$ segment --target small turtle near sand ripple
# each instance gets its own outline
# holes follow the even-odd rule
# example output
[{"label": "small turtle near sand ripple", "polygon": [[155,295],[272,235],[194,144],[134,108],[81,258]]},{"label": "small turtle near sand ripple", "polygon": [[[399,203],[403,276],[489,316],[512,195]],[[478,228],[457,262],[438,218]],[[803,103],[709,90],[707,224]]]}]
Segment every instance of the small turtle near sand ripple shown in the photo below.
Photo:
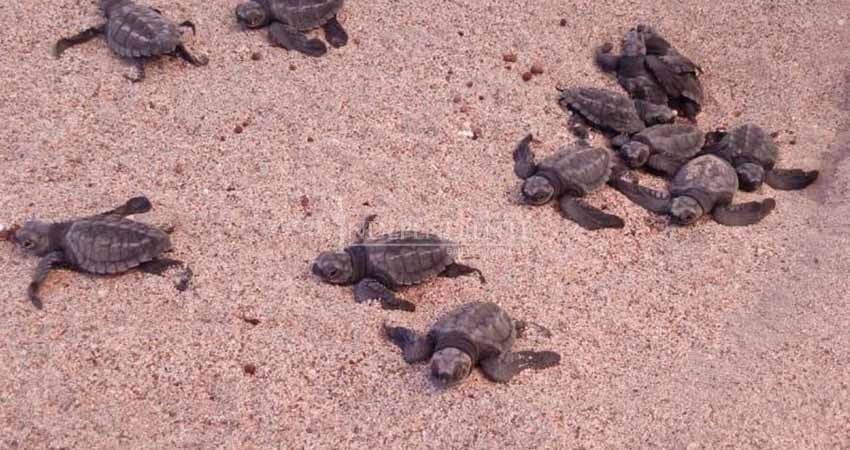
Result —
[{"label": "small turtle near sand ripple", "polygon": [[306,37],[305,32],[320,27],[324,30],[326,40],[333,48],[341,48],[348,43],[348,35],[336,17],[343,4],[343,0],[250,0],[238,5],[236,9],[237,20],[246,27],[252,29],[269,26],[269,35],[272,43],[288,50],[294,50],[309,56],[323,56],[327,51],[327,47],[320,39]]},{"label": "small turtle near sand ripple", "polygon": [[[39,310],[42,306],[38,291],[51,269],[57,267],[64,267],[83,272],[101,275],[121,273],[136,268],[146,273],[161,275],[170,267],[184,264],[180,261],[160,257],[171,249],[170,239],[164,231],[149,225],[127,219],[129,215],[147,213],[152,207],[148,199],[144,197],[135,197],[115,209],[92,216],[53,223],[38,221],[30,221],[15,229],[5,233],[5,238],[16,244],[27,254],[41,257],[28,290],[29,299]],[[181,280],[182,285],[189,282]]]},{"label": "small turtle near sand ripple", "polygon": [[482,284],[486,282],[480,270],[455,262],[457,244],[432,234],[412,231],[402,231],[367,239],[369,225],[377,216],[371,215],[365,219],[358,232],[356,241],[342,252],[324,252],[319,255],[312,267],[312,272],[326,282],[339,285],[354,285],[355,300],[359,303],[378,299],[384,309],[415,311],[415,305],[396,296],[393,291],[403,286],[418,284],[436,276],[452,278],[473,273],[478,275]]},{"label": "small turtle near sand ripple", "polygon": [[[540,370],[558,365],[561,358],[559,354],[549,351],[511,351],[514,341],[521,336],[527,326],[526,322],[514,321],[497,304],[476,302],[462,305],[450,311],[434,323],[427,334],[423,336],[411,329],[384,325],[384,332],[391,341],[402,349],[404,360],[410,364],[431,360],[431,374],[437,383],[446,386],[457,384],[469,375],[474,367],[479,366],[486,377],[492,381],[506,383],[523,370],[530,369]],[[549,330],[540,327],[547,335]]]},{"label": "small turtle near sand ripple", "polygon": [[178,25],[166,18],[156,9],[140,5],[130,0],[100,0],[101,9],[107,20],[106,23],[88,29],[76,35],[61,39],[54,45],[54,54],[57,58],[70,47],[84,43],[100,35],[105,35],[108,46],[117,54],[134,62],[137,69],[136,77],[124,76],[134,82],[142,81],[145,77],[144,63],[149,58],[164,55],[170,55],[180,57],[195,66],[205,66],[209,60],[205,57],[196,57],[189,52],[181,41],[180,27],[189,27],[195,33],[195,26],[191,21],[185,21]]}]

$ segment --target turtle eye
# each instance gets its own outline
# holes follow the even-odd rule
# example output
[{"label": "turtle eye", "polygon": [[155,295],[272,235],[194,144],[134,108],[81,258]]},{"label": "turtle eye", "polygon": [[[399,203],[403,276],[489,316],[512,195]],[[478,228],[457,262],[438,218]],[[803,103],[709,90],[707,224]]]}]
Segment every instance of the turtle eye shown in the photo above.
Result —
[{"label": "turtle eye", "polygon": [[330,269],[328,272],[328,277],[331,278],[336,278],[338,271],[335,269]]},{"label": "turtle eye", "polygon": [[35,246],[35,242],[31,240],[27,240],[23,242],[23,247],[26,249],[31,249]]}]

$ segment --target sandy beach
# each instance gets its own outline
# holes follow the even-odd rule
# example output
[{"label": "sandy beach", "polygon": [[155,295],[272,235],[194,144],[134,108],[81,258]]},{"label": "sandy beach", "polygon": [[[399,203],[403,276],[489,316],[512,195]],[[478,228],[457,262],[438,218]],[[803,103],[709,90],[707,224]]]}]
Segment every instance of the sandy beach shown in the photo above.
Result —
[{"label": "sandy beach", "polygon": [[[69,50],[58,61],[49,54],[55,40],[101,22],[95,1],[33,0],[0,5],[0,115],[0,224],[32,219],[57,220],[95,213],[145,193],[155,208],[136,220],[175,226],[173,256],[188,262],[195,275],[190,289],[178,293],[171,278],[132,273],[107,278],[54,270],[41,290],[45,309],[33,309],[25,293],[37,261],[0,242],[0,449],[331,449],[403,448],[676,449],[850,449],[850,201],[850,4],[847,0],[798,2],[571,1],[348,1],[340,16],[352,42],[317,59],[270,46],[266,30],[244,31],[234,20],[236,1],[141,0],[175,21],[194,20],[198,33],[186,35],[187,47],[211,60],[200,69],[170,57],[148,63],[146,81],[133,85],[122,76],[134,71],[99,39]],[[556,208],[521,206],[510,154],[519,138],[533,131],[542,157],[575,140],[557,103],[557,86],[620,87],[593,65],[593,49],[604,41],[618,41],[636,23],[649,23],[701,66],[708,99],[698,123],[703,130],[754,122],[778,134],[782,166],[821,170],[821,178],[805,191],[740,193],[739,201],[775,197],[777,209],[759,225],[732,229],[707,220],[682,228],[633,204],[610,188],[594,194],[587,201],[625,218],[625,229],[590,233],[561,218]],[[554,369],[524,372],[508,385],[490,383],[477,371],[455,389],[440,389],[429,381],[427,365],[408,366],[380,330],[384,322],[423,329],[455,305],[471,301],[495,301],[513,316],[545,325],[554,336],[519,339],[515,348],[558,351],[563,363]],[[412,315],[354,302],[351,288],[324,284],[309,271],[319,252],[343,248],[366,214],[378,214],[374,234],[408,228],[429,231],[464,244],[460,260],[483,270],[487,285],[468,277],[434,280],[400,293],[419,308]],[[544,71],[527,82],[520,76],[537,62]]]}]

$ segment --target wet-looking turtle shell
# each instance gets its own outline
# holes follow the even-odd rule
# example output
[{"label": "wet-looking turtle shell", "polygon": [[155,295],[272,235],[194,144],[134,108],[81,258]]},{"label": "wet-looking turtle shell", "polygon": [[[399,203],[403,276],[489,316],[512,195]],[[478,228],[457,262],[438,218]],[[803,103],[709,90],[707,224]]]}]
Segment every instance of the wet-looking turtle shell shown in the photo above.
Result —
[{"label": "wet-looking turtle shell", "polygon": [[525,322],[515,322],[496,303],[468,303],[451,310],[434,323],[425,336],[407,328],[384,326],[385,335],[402,349],[405,361],[410,364],[431,360],[431,375],[442,385],[454,385],[469,375],[474,367],[479,366],[488,378],[497,382],[506,382],[525,369],[543,369],[560,364],[560,355],[550,351],[530,351],[512,352],[512,347],[521,330],[525,328]]},{"label": "wet-looking turtle shell", "polygon": [[195,31],[195,25],[190,21],[185,21],[180,24],[176,24],[163,16],[158,10],[138,4],[130,0],[101,0],[101,9],[107,20],[106,23],[88,29],[76,35],[61,39],[55,44],[54,54],[57,58],[68,48],[88,41],[100,35],[105,35],[108,45],[116,54],[134,61],[138,72],[136,76],[127,78],[135,82],[142,81],[145,77],[144,63],[147,58],[165,55],[177,56],[196,66],[206,65],[209,60],[205,57],[197,57],[191,54],[182,43],[179,27],[188,27]]},{"label": "wet-looking turtle shell", "polygon": [[333,48],[345,47],[349,37],[336,17],[343,4],[343,0],[249,0],[238,5],[236,9],[237,20],[246,27],[251,29],[269,26],[269,35],[273,43],[289,50],[294,50],[309,56],[323,56],[328,49],[321,40],[308,38],[303,32],[320,27],[324,30],[326,40]]},{"label": "wet-looking turtle shell", "polygon": [[28,289],[29,298],[38,308],[42,307],[38,292],[52,267],[66,267],[79,271],[100,275],[121,273],[136,268],[148,273],[162,274],[170,266],[183,265],[180,261],[160,257],[172,247],[167,234],[161,230],[149,225],[127,219],[126,216],[148,212],[152,206],[146,197],[137,197],[114,209],[97,215],[54,223],[35,221],[26,222],[15,233],[11,240],[27,253],[41,258]]},{"label": "wet-looking turtle shell", "polygon": [[357,242],[340,252],[324,252],[319,255],[312,267],[312,272],[327,283],[343,285],[355,285],[355,301],[360,302],[379,299],[384,309],[415,310],[415,305],[395,295],[393,290],[404,286],[418,284],[436,276],[452,278],[469,274],[477,274],[481,282],[485,282],[480,270],[455,262],[457,244],[432,234],[412,231],[403,231],[366,239],[369,226],[376,216],[372,215],[366,218],[358,233]]}]

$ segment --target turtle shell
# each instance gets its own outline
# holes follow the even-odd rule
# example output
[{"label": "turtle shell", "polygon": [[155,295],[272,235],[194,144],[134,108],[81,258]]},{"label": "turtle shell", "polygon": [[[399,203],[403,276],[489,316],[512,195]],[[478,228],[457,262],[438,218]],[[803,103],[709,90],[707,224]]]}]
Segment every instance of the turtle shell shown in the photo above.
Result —
[{"label": "turtle shell", "polygon": [[686,124],[660,124],[648,128],[635,135],[632,139],[645,144],[649,146],[654,153],[658,153],[670,158],[678,161],[690,159],[700,152],[705,142],[705,134],[698,128],[692,125]]},{"label": "turtle shell", "polygon": [[105,33],[108,46],[115,52],[123,57],[132,58],[148,57],[172,53],[180,42],[181,36],[176,24],[162,16],[151,8],[135,4],[131,2],[122,2],[106,10],[107,18]]},{"label": "turtle shell", "polygon": [[771,170],[775,164],[778,157],[778,149],[773,139],[765,130],[758,126],[753,124],[746,124],[732,130],[725,139],[728,139],[726,146],[732,157],[727,159],[736,165],[747,162],[751,162],[759,164],[767,170]]},{"label": "turtle shell", "polygon": [[278,20],[289,25],[298,30],[307,30],[319,27],[335,16],[342,7],[344,2],[343,0],[265,0],[266,7],[271,11],[273,17]]},{"label": "turtle shell", "polygon": [[367,262],[365,275],[374,278],[391,287],[416,284],[433,277],[445,270],[455,259],[457,245],[452,242],[444,240],[432,234],[412,231],[403,231],[380,236],[366,241],[359,245],[366,249]]},{"label": "turtle shell", "polygon": [[587,145],[578,144],[572,147],[566,147],[544,159],[538,165],[538,171],[542,170],[551,171],[557,174],[564,188],[565,192],[575,196],[581,196],[599,189],[605,185],[611,175],[612,157],[608,150]]},{"label": "turtle shell", "polygon": [[123,272],[152,260],[171,247],[170,239],[164,232],[149,225],[115,216],[95,216],[73,221],[65,232],[62,245],[66,257],[73,266],[81,270],[97,274],[113,274]]},{"label": "turtle shell", "polygon": [[673,197],[687,195],[695,198],[701,205],[706,212],[710,211],[717,205],[730,204],[738,188],[738,177],[736,171],[728,162],[714,155],[703,155],[692,160],[686,164],[677,172],[671,184],[670,192]]},{"label": "turtle shell", "polygon": [[435,322],[429,331],[429,338],[437,342],[444,338],[460,335],[474,345],[479,360],[510,350],[516,337],[516,331],[514,323],[510,317],[496,304],[487,302],[474,302],[462,305],[450,311]]},{"label": "turtle shell", "polygon": [[582,87],[584,88],[570,88],[561,90],[560,104],[563,108],[575,111],[598,128],[631,135],[644,129],[645,125],[639,116],[633,101],[625,96],[605,89]]}]

